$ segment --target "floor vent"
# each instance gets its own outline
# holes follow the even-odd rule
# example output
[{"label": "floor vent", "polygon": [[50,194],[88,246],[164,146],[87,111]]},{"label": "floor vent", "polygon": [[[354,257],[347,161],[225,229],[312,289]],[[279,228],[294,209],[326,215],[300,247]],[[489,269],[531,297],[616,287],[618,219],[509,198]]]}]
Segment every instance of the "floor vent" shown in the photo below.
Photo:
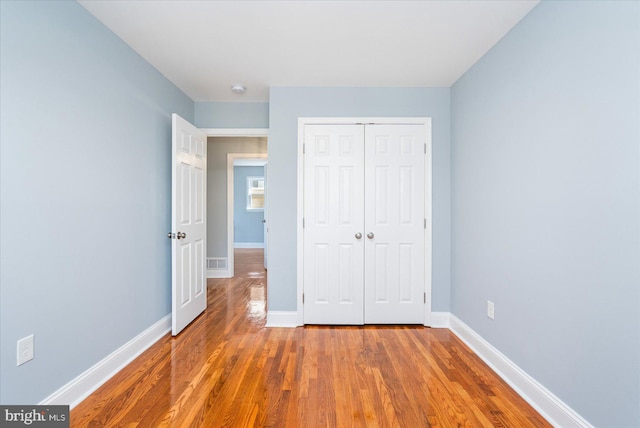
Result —
[{"label": "floor vent", "polygon": [[228,266],[227,265],[227,258],[207,258],[207,269],[210,270],[226,270]]}]

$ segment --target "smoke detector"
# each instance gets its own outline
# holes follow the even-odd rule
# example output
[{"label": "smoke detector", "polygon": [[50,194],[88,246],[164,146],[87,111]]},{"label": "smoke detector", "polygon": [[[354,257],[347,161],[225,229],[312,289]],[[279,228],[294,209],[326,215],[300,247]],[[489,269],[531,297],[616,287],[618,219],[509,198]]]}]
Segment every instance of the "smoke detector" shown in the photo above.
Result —
[{"label": "smoke detector", "polygon": [[232,91],[233,92],[237,94],[244,94],[246,90],[246,87],[242,85],[238,84],[234,84],[236,85],[232,85],[231,89]]}]

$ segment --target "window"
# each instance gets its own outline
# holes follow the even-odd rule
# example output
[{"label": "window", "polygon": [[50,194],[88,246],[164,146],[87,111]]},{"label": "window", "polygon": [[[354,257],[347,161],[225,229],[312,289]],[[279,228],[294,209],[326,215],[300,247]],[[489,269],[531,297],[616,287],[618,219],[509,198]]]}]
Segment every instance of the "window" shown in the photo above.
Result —
[{"label": "window", "polygon": [[247,177],[247,211],[264,211],[264,177]]}]

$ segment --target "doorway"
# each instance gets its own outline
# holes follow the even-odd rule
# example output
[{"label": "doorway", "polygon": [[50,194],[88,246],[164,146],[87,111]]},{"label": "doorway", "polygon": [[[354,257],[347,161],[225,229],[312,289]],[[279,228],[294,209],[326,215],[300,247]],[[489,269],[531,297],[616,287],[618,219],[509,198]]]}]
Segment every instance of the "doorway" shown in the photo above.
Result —
[{"label": "doorway", "polygon": [[[227,153],[227,203],[227,253],[229,277],[235,276],[235,251],[236,246],[235,219],[235,166],[246,164],[260,164],[264,167],[267,161],[267,153]],[[266,253],[268,238],[268,234],[264,233],[264,248]],[[266,204],[262,207],[265,221],[267,217],[267,209]],[[266,193],[264,196],[266,202]]]},{"label": "doorway", "polygon": [[207,249],[206,272],[207,278],[228,278],[234,276],[234,265],[233,188],[233,164],[234,160],[251,159],[260,159],[264,162],[267,156],[267,129],[203,129],[207,135],[208,154],[207,195]]}]

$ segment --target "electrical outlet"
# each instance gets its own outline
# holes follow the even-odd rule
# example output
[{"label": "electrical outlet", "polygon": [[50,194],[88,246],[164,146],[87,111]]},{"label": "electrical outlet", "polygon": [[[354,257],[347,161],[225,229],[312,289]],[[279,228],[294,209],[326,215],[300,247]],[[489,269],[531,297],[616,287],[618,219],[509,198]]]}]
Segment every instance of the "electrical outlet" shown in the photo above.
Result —
[{"label": "electrical outlet", "polygon": [[490,319],[494,320],[494,316],[495,312],[494,303],[491,301],[487,301],[487,315]]},{"label": "electrical outlet", "polygon": [[17,341],[17,367],[33,359],[34,357],[34,335],[30,335]]}]

